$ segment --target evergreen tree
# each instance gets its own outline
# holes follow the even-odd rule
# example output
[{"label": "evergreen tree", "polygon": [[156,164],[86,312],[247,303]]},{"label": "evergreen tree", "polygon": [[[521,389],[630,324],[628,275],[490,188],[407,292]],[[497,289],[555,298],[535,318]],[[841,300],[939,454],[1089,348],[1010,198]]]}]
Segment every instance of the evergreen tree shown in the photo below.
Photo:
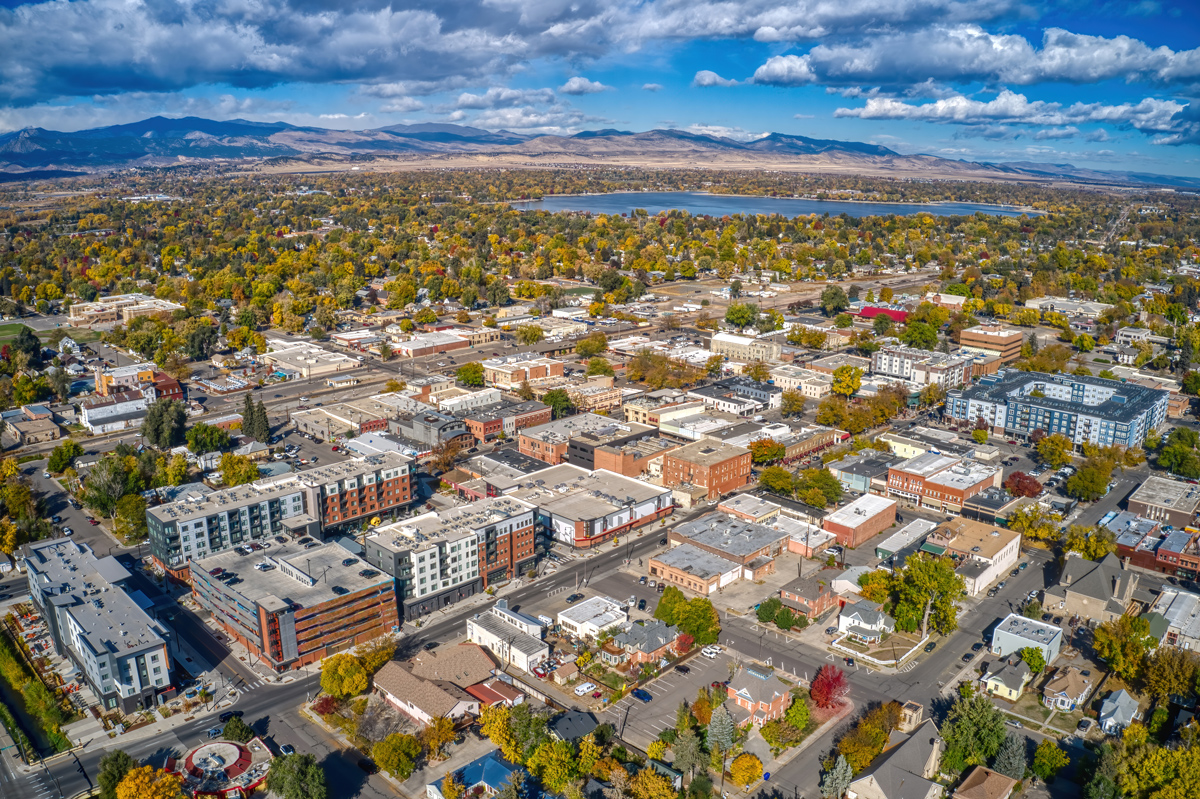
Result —
[{"label": "evergreen tree", "polygon": [[252,436],[254,416],[254,407],[251,394],[248,390],[244,398],[244,403],[242,411],[242,431],[244,435]]},{"label": "evergreen tree", "polygon": [[1036,355],[1038,352],[1039,346],[1036,332],[1031,332],[1028,338],[1028,342],[1030,349],[1031,355]]},{"label": "evergreen tree", "polygon": [[735,724],[729,712],[723,704],[714,710],[707,729],[707,739],[710,750],[727,751],[732,748],[735,731]]},{"label": "evergreen tree", "polygon": [[270,422],[264,405],[261,399],[260,399],[255,409],[255,420],[256,424],[255,431],[255,439],[264,444],[270,440]]},{"label": "evergreen tree", "polygon": [[993,770],[1018,781],[1023,779],[1027,766],[1026,748],[1025,739],[1009,732],[1006,736],[993,763]]},{"label": "evergreen tree", "polygon": [[138,767],[138,762],[122,750],[117,749],[106,753],[100,761],[100,771],[98,777],[99,796],[103,799],[116,799],[116,789],[128,772]]},{"label": "evergreen tree", "polygon": [[820,786],[821,795],[826,799],[840,799],[847,791],[853,776],[851,768],[843,755],[839,755],[832,769],[828,770],[822,778]]}]

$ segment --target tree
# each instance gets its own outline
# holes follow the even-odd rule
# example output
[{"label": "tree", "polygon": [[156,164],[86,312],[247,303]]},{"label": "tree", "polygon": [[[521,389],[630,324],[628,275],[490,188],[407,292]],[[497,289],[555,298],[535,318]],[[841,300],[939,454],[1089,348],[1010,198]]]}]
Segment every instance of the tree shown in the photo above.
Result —
[{"label": "tree", "polygon": [[811,709],[805,696],[795,688],[792,692],[793,697],[792,701],[785,713],[785,721],[797,730],[802,731],[806,728],[811,718]]},{"label": "tree", "polygon": [[972,430],[972,439],[978,444],[982,445],[987,443],[988,439],[988,434],[986,430],[980,429]]},{"label": "tree", "polygon": [[587,376],[594,376],[598,375],[611,377],[615,375],[614,369],[607,359],[600,357],[593,357],[588,361],[586,371]]},{"label": "tree", "polygon": [[842,493],[841,483],[832,474],[827,468],[814,468],[804,470],[796,477],[795,484],[796,492],[804,498],[806,502],[817,507],[827,507],[835,504],[840,500]]},{"label": "tree", "polygon": [[590,774],[597,763],[603,755],[603,750],[596,741],[595,734],[588,734],[579,740],[579,749],[578,756],[579,772],[582,774]]},{"label": "tree", "polygon": [[206,424],[201,422],[188,429],[185,436],[189,450],[196,454],[201,454],[213,452],[224,452],[231,448],[232,442],[228,432],[222,428]]},{"label": "tree", "polygon": [[1036,444],[1036,448],[1039,458],[1049,466],[1057,469],[1070,463],[1073,444],[1066,436],[1060,433],[1055,433],[1044,438]]},{"label": "tree", "polygon": [[100,799],[117,799],[117,787],[128,773],[139,766],[137,761],[121,749],[106,752],[101,759],[97,781]]},{"label": "tree", "polygon": [[1172,646],[1158,646],[1146,661],[1144,681],[1147,692],[1163,703],[1172,695],[1187,696],[1192,692],[1195,679],[1200,671],[1200,665],[1195,654]]},{"label": "tree", "polygon": [[654,612],[654,617],[671,626],[677,626],[684,607],[686,606],[687,600],[679,589],[674,586],[668,586],[660,597]]},{"label": "tree", "polygon": [[440,716],[430,721],[422,732],[422,739],[431,759],[436,760],[443,759],[445,746],[454,740],[455,736],[454,724],[452,720],[445,716]]},{"label": "tree", "polygon": [[556,794],[561,793],[576,776],[576,754],[571,743],[562,740],[544,742],[532,753],[526,764],[532,774],[537,777],[550,792]]},{"label": "tree", "polygon": [[551,408],[554,419],[559,419],[570,414],[573,410],[573,404],[570,397],[564,389],[553,389],[545,394],[542,398],[542,402]]},{"label": "tree", "polygon": [[1065,488],[1068,495],[1083,501],[1094,501],[1105,495],[1108,490],[1108,484],[1112,471],[1112,462],[1089,459],[1067,481]]},{"label": "tree", "polygon": [[1008,521],[1010,528],[1020,533],[1028,540],[1052,540],[1058,537],[1060,524],[1062,519],[1059,514],[1051,512],[1043,506],[1038,504],[1029,504],[1011,513]]},{"label": "tree", "polygon": [[223,738],[245,744],[257,735],[252,728],[239,717],[233,716],[225,725],[222,734]]},{"label": "tree", "polygon": [[483,706],[480,716],[481,731],[495,745],[500,749],[504,757],[514,763],[519,762],[523,756],[511,724],[511,713],[508,707],[501,705]]},{"label": "tree", "polygon": [[1104,622],[1095,629],[1093,647],[1097,655],[1102,658],[1114,674],[1127,682],[1137,679],[1141,673],[1146,654],[1156,643],[1149,635],[1149,624],[1145,618],[1123,615],[1117,619]]},{"label": "tree", "polygon": [[947,746],[942,760],[948,770],[960,771],[971,765],[984,764],[996,756],[1006,736],[1007,729],[1003,717],[998,709],[986,695],[969,692],[957,695],[941,731]]},{"label": "tree", "polygon": [[[723,370],[724,357],[720,355],[713,355],[708,358],[705,364],[704,370],[709,377],[719,377]],[[1197,373],[1199,379],[1200,373]]]},{"label": "tree", "polygon": [[162,450],[167,450],[182,443],[186,416],[186,412],[182,403],[174,399],[161,398],[148,408],[141,430],[146,442]]},{"label": "tree", "polygon": [[813,701],[819,708],[828,709],[840,704],[849,691],[849,687],[844,671],[831,664],[825,664],[816,674],[811,685],[810,694]]},{"label": "tree", "polygon": [[897,599],[895,614],[898,628],[913,630],[919,625],[923,637],[927,636],[930,626],[942,634],[953,632],[957,627],[957,609],[955,602],[964,592],[963,578],[955,572],[955,563],[951,558],[934,556],[928,553],[918,553],[905,561],[905,568],[900,572],[895,588]]},{"label": "tree", "polygon": [[1043,738],[1036,749],[1031,769],[1038,777],[1046,781],[1054,779],[1058,772],[1069,764],[1070,760],[1069,756],[1058,746],[1057,742],[1049,738]]},{"label": "tree", "polygon": [[259,469],[257,463],[248,456],[238,455],[231,453],[225,453],[220,460],[219,467],[224,485],[231,487],[253,482],[259,478]]},{"label": "tree", "polygon": [[845,365],[834,370],[831,391],[836,394],[848,398],[857,392],[861,386],[862,370],[855,366]]},{"label": "tree", "polygon": [[130,770],[116,787],[116,799],[179,799],[182,795],[182,788],[179,778],[174,775],[150,766],[142,766]]},{"label": "tree", "polygon": [[[494,799],[528,799],[527,780],[526,772],[523,770],[517,770],[512,772],[507,783],[494,795]],[[496,281],[493,286],[497,285],[500,281]]]},{"label": "tree", "polygon": [[1063,539],[1063,552],[1076,552],[1086,559],[1095,561],[1099,561],[1109,554],[1117,550],[1115,534],[1106,527],[1092,527],[1081,525],[1070,525]]},{"label": "tree", "polygon": [[463,448],[457,440],[452,440],[437,445],[432,449],[430,457],[430,466],[438,471],[445,472],[453,469],[461,454]]},{"label": "tree", "polygon": [[127,475],[124,465],[118,457],[110,455],[101,459],[88,476],[85,494],[85,502],[110,519],[118,501],[126,493]]},{"label": "tree", "polygon": [[762,470],[759,475],[759,483],[768,490],[776,494],[791,497],[795,492],[795,480],[792,474],[784,468],[776,466],[771,466]]},{"label": "tree", "polygon": [[894,576],[883,570],[873,570],[857,578],[860,585],[860,595],[866,600],[883,604],[889,600],[893,592],[893,588],[898,576]]},{"label": "tree", "polygon": [[1021,612],[1024,617],[1036,620],[1040,620],[1043,610],[1041,603],[1035,599],[1031,599],[1021,607]]},{"label": "tree", "polygon": [[752,754],[745,752],[735,758],[730,767],[730,773],[734,783],[745,789],[762,778],[763,774],[763,767],[761,761]]},{"label": "tree", "polygon": [[804,410],[806,399],[799,391],[792,389],[784,390],[781,396],[781,413],[784,417],[801,415]]},{"label": "tree", "polygon": [[84,455],[84,449],[79,443],[72,439],[65,439],[61,444],[55,447],[48,461],[47,468],[54,473],[61,473],[73,465],[75,458]]},{"label": "tree", "polygon": [[516,331],[516,338],[518,343],[523,346],[530,346],[543,340],[545,334],[542,328],[532,324],[530,325],[521,325]]},{"label": "tree", "polygon": [[358,695],[366,691],[368,687],[368,676],[360,661],[355,657],[347,653],[338,653],[325,659],[321,666],[321,688],[325,693],[340,699]]},{"label": "tree", "polygon": [[742,374],[759,383],[765,383],[771,379],[770,369],[767,364],[761,361],[756,361],[743,367]]},{"label": "tree", "polygon": [[389,637],[380,637],[359,646],[356,656],[368,675],[372,676],[394,657],[397,647],[396,641]]},{"label": "tree", "polygon": [[432,308],[423,308],[417,311],[413,317],[413,321],[417,324],[422,325],[436,324],[438,321],[438,313]]},{"label": "tree", "polygon": [[696,644],[704,646],[716,643],[719,639],[720,627],[719,617],[710,600],[706,597],[695,597],[687,602],[680,610],[677,625],[682,632],[692,636]]},{"label": "tree", "polygon": [[1003,741],[992,765],[993,770],[1018,781],[1023,779],[1027,765],[1026,748],[1025,739],[1009,731]]},{"label": "tree", "polygon": [[736,727],[732,717],[723,704],[714,709],[706,730],[707,743],[710,750],[718,751],[723,753],[732,748]]},{"label": "tree", "polygon": [[124,495],[115,505],[113,533],[127,545],[143,540],[147,535],[146,509],[147,505],[145,499],[138,493]]},{"label": "tree", "polygon": [[824,312],[827,317],[832,317],[849,308],[849,300],[844,291],[840,286],[834,285],[828,285],[822,292],[820,300],[820,304]]},{"label": "tree", "polygon": [[790,630],[797,622],[797,616],[790,607],[784,606],[778,612],[775,616],[774,621],[777,627],[782,630]]},{"label": "tree", "polygon": [[49,385],[55,395],[64,403],[69,399],[72,382],[71,376],[62,368],[58,368],[49,375]]},{"label": "tree", "polygon": [[267,443],[270,438],[270,423],[268,415],[261,398],[255,407],[254,414],[253,428],[251,434],[254,439],[261,443]]},{"label": "tree", "polygon": [[1035,675],[1040,673],[1045,669],[1046,663],[1044,654],[1040,648],[1031,646],[1022,648],[1019,652],[1021,658]]},{"label": "tree", "polygon": [[1003,486],[1011,494],[1015,497],[1034,497],[1039,495],[1043,489],[1041,483],[1035,478],[1021,471],[1014,471],[1005,480]]},{"label": "tree", "polygon": [[677,793],[669,780],[651,769],[646,768],[639,771],[630,783],[630,793],[634,799],[675,799]]},{"label": "tree", "polygon": [[825,799],[840,799],[847,791],[853,778],[853,773],[845,757],[839,754],[832,768],[826,771],[821,780],[820,787],[821,796]]},{"label": "tree", "polygon": [[412,774],[421,751],[421,745],[415,736],[399,733],[392,733],[374,745],[371,750],[372,759],[380,768],[402,781],[408,779]]},{"label": "tree", "polygon": [[329,792],[324,772],[312,754],[298,754],[282,755],[272,760],[266,783],[267,789],[281,799],[329,799]]},{"label": "tree", "polygon": [[756,464],[772,463],[781,459],[786,456],[786,447],[781,443],[769,438],[749,442],[748,448],[752,455],[752,460]]},{"label": "tree", "polygon": [[751,303],[731,303],[728,307],[724,318],[727,323],[741,330],[755,324],[758,318],[759,312],[758,306]]},{"label": "tree", "polygon": [[916,321],[909,321],[900,337],[903,342],[912,347],[931,351],[937,346],[938,336],[936,328],[928,324]]},{"label": "tree", "polygon": [[484,385],[484,370],[482,365],[478,362],[470,362],[460,367],[456,372],[457,381],[464,386],[481,387]]},{"label": "tree", "polygon": [[577,342],[575,352],[582,359],[591,358],[601,354],[607,350],[608,346],[608,341],[606,335],[601,332],[595,332]]},{"label": "tree", "polygon": [[[465,786],[459,782],[455,773],[448,770],[444,775],[440,792],[444,799],[461,799],[465,792]],[[463,310],[459,315],[466,314]]]}]

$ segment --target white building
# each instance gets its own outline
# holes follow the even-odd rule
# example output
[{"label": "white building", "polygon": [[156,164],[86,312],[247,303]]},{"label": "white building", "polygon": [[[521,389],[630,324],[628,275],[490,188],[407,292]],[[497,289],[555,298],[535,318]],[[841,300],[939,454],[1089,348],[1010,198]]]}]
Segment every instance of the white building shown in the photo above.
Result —
[{"label": "white building", "polygon": [[714,354],[742,361],[778,361],[781,354],[781,344],[777,341],[740,336],[727,333],[714,333],[710,342],[710,351]]},{"label": "white building", "polygon": [[97,396],[85,401],[81,404],[80,423],[94,435],[133,428],[140,427],[147,413],[149,400],[145,391],[133,390],[104,396]]},{"label": "white building", "polygon": [[507,618],[505,612],[500,612],[494,607],[488,611],[478,614],[467,620],[466,638],[469,642],[476,643],[488,649],[503,664],[510,665],[530,673],[534,667],[549,658],[549,647],[547,643],[529,634],[523,627],[513,623]]},{"label": "white building", "polygon": [[124,713],[155,706],[158,693],[172,686],[165,628],[145,613],[124,589],[124,582],[132,576],[114,557],[97,558],[89,546],[65,537],[29,544],[24,562],[31,599],[44,617],[56,652],[74,663],[106,710],[118,709]]},{"label": "white building", "polygon": [[1050,664],[1057,658],[1062,646],[1062,630],[1060,626],[1028,618],[1016,613],[1010,613],[994,630],[991,651],[1002,658],[1028,647],[1035,647],[1041,650],[1046,664]]},{"label": "white building", "polygon": [[819,400],[831,393],[832,375],[788,364],[773,367],[770,372],[775,385],[784,390],[797,390],[807,398]]},{"label": "white building", "polygon": [[623,624],[628,620],[628,614],[623,605],[608,597],[595,596],[559,612],[556,622],[565,630],[579,637],[596,638],[603,630]]},{"label": "white building", "polygon": [[934,352],[903,346],[884,346],[872,355],[872,371],[876,374],[900,378],[922,386],[935,385],[951,388],[970,383],[973,367],[973,357],[965,354],[954,355]]}]

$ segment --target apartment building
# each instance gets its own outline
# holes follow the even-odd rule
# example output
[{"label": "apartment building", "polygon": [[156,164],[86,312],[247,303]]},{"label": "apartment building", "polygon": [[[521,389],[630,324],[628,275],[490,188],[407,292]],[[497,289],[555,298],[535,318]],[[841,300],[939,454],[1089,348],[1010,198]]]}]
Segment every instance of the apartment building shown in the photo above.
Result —
[{"label": "apartment building", "polygon": [[532,353],[522,353],[487,359],[481,362],[484,369],[485,384],[495,386],[503,389],[514,390],[520,387],[522,383],[539,379],[563,376],[564,362]]},{"label": "apartment building", "polygon": [[781,354],[781,344],[777,341],[747,337],[726,333],[714,333],[711,340],[709,349],[715,355],[719,355],[739,361],[779,361]]},{"label": "apartment building", "polygon": [[175,577],[185,578],[187,562],[286,533],[296,536],[316,536],[359,519],[390,514],[412,503],[412,460],[398,453],[388,452],[262,480],[212,493],[189,492],[176,501],[146,509],[151,555]]},{"label": "apartment building", "polygon": [[535,563],[536,506],[512,497],[495,497],[437,512],[432,512],[378,528],[365,539],[365,557],[367,562],[395,578],[402,618],[411,620],[448,606],[486,590],[490,586],[519,576]]},{"label": "apartment building", "polygon": [[968,355],[957,355],[930,352],[925,350],[896,345],[884,346],[872,355],[872,370],[875,374],[901,378],[922,386],[937,385],[947,389],[971,383],[974,360]]},{"label": "apartment building", "polygon": [[170,314],[177,310],[183,310],[184,306],[173,302],[148,296],[140,293],[132,293],[99,298],[93,302],[72,304],[68,312],[68,319],[73,327],[91,327],[99,325],[127,324],[135,318],[162,313]]},{"label": "apartment building", "polygon": [[770,373],[775,385],[783,390],[797,390],[805,397],[810,399],[819,400],[831,393],[832,379],[831,375],[818,371],[788,364],[773,367]]},{"label": "apartment building", "polygon": [[96,394],[102,397],[107,397],[114,394],[140,389],[155,381],[156,367],[151,361],[128,365],[108,368],[101,366],[92,367]]},{"label": "apartment building", "polygon": [[339,543],[326,543],[311,550],[297,543],[273,544],[270,549],[249,557],[238,551],[227,551],[189,563],[192,595],[231,636],[276,673],[299,668],[394,630],[400,622],[391,574],[364,568],[363,562]]},{"label": "apartment building", "polygon": [[910,505],[948,512],[961,512],[965,500],[992,486],[1001,487],[1003,469],[931,452],[889,467],[887,488],[888,496]]},{"label": "apartment building", "polygon": [[1019,359],[1024,336],[1019,330],[1007,329],[999,325],[979,325],[961,330],[959,344],[963,350],[999,355],[1004,365]]},{"label": "apartment building", "polygon": [[24,563],[31,600],[46,623],[55,652],[75,665],[104,708],[125,713],[154,708],[160,693],[167,700],[174,696],[167,640],[168,630],[150,616],[126,593],[125,585],[132,575],[112,556],[98,558],[89,546],[66,537],[33,542],[25,547]]},{"label": "apartment building", "polygon": [[1102,446],[1122,445],[1130,448],[1140,446],[1148,433],[1162,425],[1167,416],[1169,392],[1097,377],[1008,370],[995,375],[981,378],[977,384],[965,390],[948,392],[945,413],[962,422],[977,422],[980,418],[996,435],[1028,437],[1038,429],[1047,435],[1061,433],[1078,446],[1086,442]]},{"label": "apartment building", "polygon": [[642,439],[648,439],[656,435],[657,431],[650,426],[634,423],[620,423],[613,421],[608,425],[583,432],[571,437],[568,442],[564,460],[568,463],[589,470],[599,468],[596,463],[596,450],[605,447],[616,447]]},{"label": "apartment building", "polygon": [[749,449],[711,441],[700,441],[669,452],[664,456],[663,471],[663,485],[672,487],[690,485],[706,489],[708,499],[716,499],[750,485],[753,480],[751,473],[752,459]]}]

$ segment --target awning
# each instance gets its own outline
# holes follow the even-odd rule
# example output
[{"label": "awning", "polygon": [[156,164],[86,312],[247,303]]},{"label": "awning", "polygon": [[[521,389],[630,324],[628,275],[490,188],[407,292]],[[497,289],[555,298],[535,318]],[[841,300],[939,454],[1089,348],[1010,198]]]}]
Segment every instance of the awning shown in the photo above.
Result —
[{"label": "awning", "polygon": [[943,555],[946,551],[947,548],[926,542],[919,548],[922,551],[928,552],[937,556]]}]

